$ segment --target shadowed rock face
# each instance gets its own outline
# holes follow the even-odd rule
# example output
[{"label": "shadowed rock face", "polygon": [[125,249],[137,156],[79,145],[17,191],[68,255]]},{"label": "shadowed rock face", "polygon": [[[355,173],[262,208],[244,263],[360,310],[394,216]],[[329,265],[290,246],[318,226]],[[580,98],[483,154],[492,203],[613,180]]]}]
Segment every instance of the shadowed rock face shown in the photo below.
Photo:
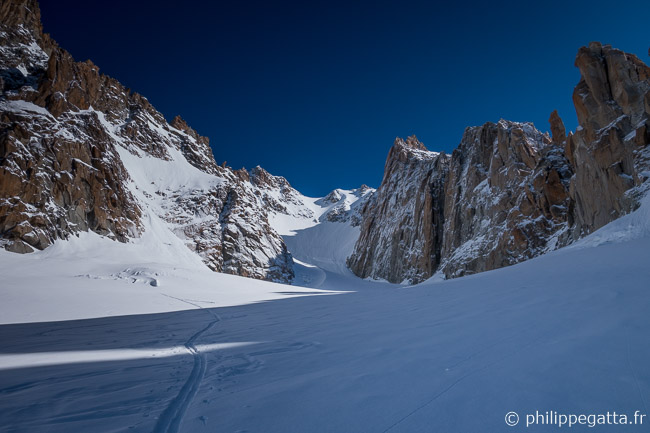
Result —
[{"label": "shadowed rock face", "polygon": [[444,200],[444,184],[448,169],[449,157],[443,153],[429,152],[424,145],[414,136],[404,140],[397,138],[389,153],[386,163],[383,181],[373,197],[364,207],[361,233],[356,245],[354,254],[348,259],[348,266],[359,276],[385,279],[392,282],[400,282],[404,280],[421,281],[434,271],[440,260],[440,247],[442,240],[442,229],[441,218]]},{"label": "shadowed rock face", "polygon": [[[55,240],[88,230],[125,242],[142,234],[145,218],[158,217],[214,270],[256,278],[287,282],[293,278],[292,259],[282,239],[269,225],[267,205],[279,212],[286,208],[281,202],[298,194],[289,185],[266,173],[266,179],[274,183],[263,188],[251,182],[247,171],[234,171],[216,164],[208,139],[199,135],[178,116],[170,123],[142,96],[127,89],[116,80],[99,73],[99,68],[89,61],[79,62],[42,32],[38,3],[34,0],[5,0],[0,6],[0,196],[0,245],[11,251],[23,253],[45,248]],[[144,165],[144,160],[168,162],[171,173],[159,182],[156,177],[134,178],[132,170]],[[186,182],[173,182],[176,175],[186,176]],[[273,194],[268,191],[281,187],[282,195]]]},{"label": "shadowed rock face", "polygon": [[[636,57],[596,42],[579,50],[575,63],[582,75],[573,95],[580,126],[575,134],[568,135],[558,112],[553,112],[549,120],[553,138],[536,130],[532,124],[500,121],[466,129],[459,147],[443,161],[434,153],[422,154],[423,145],[410,139],[411,146],[399,139],[389,153],[383,182],[374,199],[364,210],[361,235],[348,262],[351,270],[359,276],[386,279],[392,282],[402,282],[405,278],[417,283],[437,272],[451,278],[511,265],[567,244],[599,228],[634,208],[637,197],[648,189],[650,173],[650,125],[648,118],[650,103],[650,70]],[[442,182],[442,194],[438,186]]]},{"label": "shadowed rock face", "polygon": [[360,237],[348,262],[351,270],[361,277],[381,278],[393,282],[409,281],[418,282],[431,277],[438,269],[450,278],[503,266],[527,259],[555,247],[566,239],[566,224],[568,209],[568,188],[571,170],[563,154],[564,148],[552,143],[550,138],[536,130],[532,124],[503,121],[467,129],[460,144],[451,156],[426,151],[423,145],[412,137],[405,141],[397,139],[388,157],[383,181],[374,198],[364,209]]}]

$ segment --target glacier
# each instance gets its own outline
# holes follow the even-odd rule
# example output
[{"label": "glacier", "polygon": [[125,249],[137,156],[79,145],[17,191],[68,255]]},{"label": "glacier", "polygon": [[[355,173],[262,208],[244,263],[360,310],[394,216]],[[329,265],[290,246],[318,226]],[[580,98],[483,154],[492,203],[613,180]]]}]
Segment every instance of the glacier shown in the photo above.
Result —
[{"label": "glacier", "polygon": [[[577,243],[517,265],[447,281],[430,280],[413,286],[358,279],[339,262],[359,231],[349,223],[322,218],[335,203],[311,198],[315,218],[285,219],[276,226],[296,252],[296,282],[291,286],[212,272],[195,255],[176,256],[183,242],[169,233],[169,240],[181,243],[170,251],[151,249],[146,239],[160,239],[154,224],[138,241],[122,244],[90,232],[59,242],[44,251],[22,256],[0,250],[0,298],[0,385],[0,431],[61,432],[79,431],[194,432],[200,431],[343,432],[505,431],[504,415],[511,411],[523,414],[553,410],[566,413],[646,413],[650,394],[650,315],[650,268],[644,259],[650,246],[650,199],[644,198],[640,209],[607,225]],[[609,425],[606,431],[644,431],[641,426]],[[353,192],[343,190],[340,198],[354,210]],[[530,431],[546,431],[550,426],[532,424]],[[576,431],[592,431],[584,425],[571,427]],[[328,243],[314,242],[328,232]]]}]

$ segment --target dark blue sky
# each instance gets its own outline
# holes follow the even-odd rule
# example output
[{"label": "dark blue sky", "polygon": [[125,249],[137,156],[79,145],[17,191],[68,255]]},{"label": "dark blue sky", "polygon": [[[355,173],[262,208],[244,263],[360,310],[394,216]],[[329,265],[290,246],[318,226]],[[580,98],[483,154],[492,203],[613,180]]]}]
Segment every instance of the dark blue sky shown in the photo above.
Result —
[{"label": "dark blue sky", "polygon": [[320,196],[337,187],[352,188],[364,183],[377,187],[382,179],[384,160],[395,137],[416,134],[430,150],[451,151],[458,145],[465,127],[505,118],[517,121],[533,121],[540,130],[548,130],[548,114],[557,108],[570,130],[577,125],[570,95],[580,76],[573,64],[577,48],[595,39],[633,53],[648,63],[650,1],[579,1],[509,2],[309,1],[290,3],[267,1],[190,2],[138,1],[40,0],[45,29],[78,60],[92,59],[102,70],[148,98],[169,120],[178,113],[201,134],[210,137],[217,162],[227,161],[232,168],[262,166],[274,174],[284,176],[306,195]]}]

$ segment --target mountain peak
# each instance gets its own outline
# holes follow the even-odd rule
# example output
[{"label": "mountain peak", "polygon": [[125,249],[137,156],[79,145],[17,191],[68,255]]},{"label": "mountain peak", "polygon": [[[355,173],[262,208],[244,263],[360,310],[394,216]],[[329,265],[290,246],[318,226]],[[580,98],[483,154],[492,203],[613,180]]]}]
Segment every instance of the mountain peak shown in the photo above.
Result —
[{"label": "mountain peak", "polygon": [[406,140],[400,137],[396,137],[394,142],[394,146],[400,146],[418,150],[429,151],[424,145],[415,135],[411,135],[406,138]]}]

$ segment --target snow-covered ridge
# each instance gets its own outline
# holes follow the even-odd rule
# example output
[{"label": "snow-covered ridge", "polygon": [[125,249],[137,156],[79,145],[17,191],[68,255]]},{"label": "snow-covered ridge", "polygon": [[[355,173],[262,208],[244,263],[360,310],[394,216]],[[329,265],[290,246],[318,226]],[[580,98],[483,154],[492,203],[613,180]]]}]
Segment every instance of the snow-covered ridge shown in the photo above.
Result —
[{"label": "snow-covered ridge", "polygon": [[[0,242],[9,250],[23,252],[44,248],[59,239],[67,239],[87,230],[121,241],[137,242],[138,238],[155,234],[161,244],[157,249],[184,244],[212,270],[289,283],[293,277],[293,260],[277,230],[286,233],[283,219],[293,227],[308,227],[327,217],[359,225],[359,211],[353,205],[360,196],[371,191],[351,192],[342,201],[318,206],[316,200],[302,196],[284,178],[271,175],[259,166],[249,171],[217,166],[206,138],[200,136],[178,117],[170,123],[140,95],[130,93],[116,81],[98,74],[98,68],[90,63],[77,63],[66,53],[55,46],[48,47],[57,62],[53,67],[68,72],[55,75],[50,84],[39,90],[25,83],[18,89],[4,87],[0,107],[12,123],[6,138],[10,152],[3,165],[6,174],[14,179],[2,200],[4,216],[0,221],[5,234]],[[23,50],[20,58],[33,56],[30,45],[17,44],[12,53]],[[40,199],[22,193],[31,176],[36,180],[31,184]],[[47,76],[47,64],[42,61],[33,73]],[[30,34],[32,42],[43,39],[37,34]],[[21,26],[15,33],[29,36]],[[91,191],[84,192],[83,184],[91,184]],[[29,132],[26,141],[20,131]],[[169,242],[170,236],[177,238],[178,242]],[[7,29],[6,36],[11,38],[11,29]]]}]

